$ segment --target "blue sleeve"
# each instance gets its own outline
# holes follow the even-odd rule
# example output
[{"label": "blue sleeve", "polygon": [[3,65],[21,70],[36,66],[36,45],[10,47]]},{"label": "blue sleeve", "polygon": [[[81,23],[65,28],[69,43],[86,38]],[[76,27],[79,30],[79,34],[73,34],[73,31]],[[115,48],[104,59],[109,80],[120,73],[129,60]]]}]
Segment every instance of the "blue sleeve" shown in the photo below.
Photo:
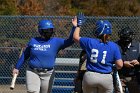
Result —
[{"label": "blue sleeve", "polygon": [[73,26],[69,36],[68,39],[64,40],[64,43],[62,47],[60,48],[63,49],[67,47],[68,47],[74,43],[73,36],[74,32],[76,27]]},{"label": "blue sleeve", "polygon": [[115,52],[115,61],[121,59],[122,59],[121,56],[120,50],[117,44],[115,44],[116,46],[114,50],[115,50],[114,54]]},{"label": "blue sleeve", "polygon": [[30,56],[30,48],[29,43],[25,50],[24,52],[23,50],[23,52],[19,59],[18,60],[18,61],[15,67],[16,69],[20,69],[26,59],[27,60]]}]

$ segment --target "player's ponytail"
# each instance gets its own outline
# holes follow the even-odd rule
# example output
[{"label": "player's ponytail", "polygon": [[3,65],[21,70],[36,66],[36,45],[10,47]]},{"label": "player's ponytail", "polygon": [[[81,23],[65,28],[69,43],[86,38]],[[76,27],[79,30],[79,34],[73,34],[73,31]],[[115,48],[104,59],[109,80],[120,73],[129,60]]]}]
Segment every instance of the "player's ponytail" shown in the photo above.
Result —
[{"label": "player's ponytail", "polygon": [[110,35],[104,34],[100,36],[99,38],[99,40],[100,38],[103,43],[107,43],[109,41]]}]

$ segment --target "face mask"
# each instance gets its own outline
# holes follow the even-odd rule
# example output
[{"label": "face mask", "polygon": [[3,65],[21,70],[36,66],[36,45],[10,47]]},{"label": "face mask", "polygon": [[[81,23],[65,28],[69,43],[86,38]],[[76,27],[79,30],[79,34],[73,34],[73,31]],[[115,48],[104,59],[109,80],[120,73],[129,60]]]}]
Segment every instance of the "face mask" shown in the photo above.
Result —
[{"label": "face mask", "polygon": [[132,41],[132,39],[133,35],[129,34],[130,35],[126,34],[125,35],[121,35],[120,38],[123,42],[128,42],[128,43]]}]

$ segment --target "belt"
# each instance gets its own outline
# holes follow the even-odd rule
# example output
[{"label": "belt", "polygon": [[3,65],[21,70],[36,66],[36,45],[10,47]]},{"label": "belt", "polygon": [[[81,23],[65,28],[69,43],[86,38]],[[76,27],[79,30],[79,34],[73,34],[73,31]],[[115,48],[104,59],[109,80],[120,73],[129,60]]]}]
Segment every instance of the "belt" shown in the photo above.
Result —
[{"label": "belt", "polygon": [[53,70],[53,68],[46,68],[48,69],[40,68],[36,68],[30,67],[31,70],[38,72],[45,72]]},{"label": "belt", "polygon": [[111,74],[111,72],[106,73],[93,71],[94,70],[88,70],[88,71],[97,73],[104,74]]}]

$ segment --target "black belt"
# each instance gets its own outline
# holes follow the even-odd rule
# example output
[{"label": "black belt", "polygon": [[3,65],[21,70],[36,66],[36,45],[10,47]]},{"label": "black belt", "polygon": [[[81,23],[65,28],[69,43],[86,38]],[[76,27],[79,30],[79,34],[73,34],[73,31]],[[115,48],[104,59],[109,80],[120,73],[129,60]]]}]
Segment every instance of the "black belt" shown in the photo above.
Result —
[{"label": "black belt", "polygon": [[45,72],[53,70],[53,68],[46,68],[48,69],[40,68],[36,68],[30,67],[30,69],[34,70],[32,71],[41,72]]},{"label": "black belt", "polygon": [[107,73],[100,72],[96,72],[92,70],[88,70],[88,71],[97,73],[104,74],[111,74],[111,72]]}]

